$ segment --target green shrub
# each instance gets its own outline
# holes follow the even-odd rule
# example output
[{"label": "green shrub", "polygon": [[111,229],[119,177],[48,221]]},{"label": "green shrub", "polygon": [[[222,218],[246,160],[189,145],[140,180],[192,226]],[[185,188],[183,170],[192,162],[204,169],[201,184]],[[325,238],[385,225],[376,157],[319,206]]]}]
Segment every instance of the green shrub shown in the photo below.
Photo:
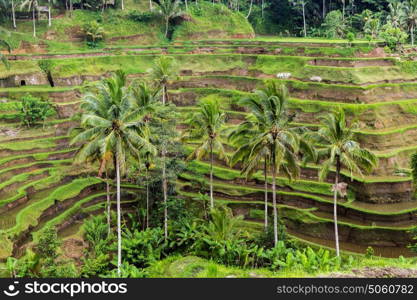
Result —
[{"label": "green shrub", "polygon": [[130,20],[141,23],[146,23],[151,21],[155,19],[156,17],[155,13],[150,11],[143,12],[136,10],[132,10],[127,15]]},{"label": "green shrub", "polygon": [[100,42],[104,40],[105,36],[105,32],[104,29],[101,24],[100,24],[96,21],[92,21],[87,23],[83,24],[82,28],[85,38],[87,45],[93,48],[98,46]]},{"label": "green shrub", "polygon": [[345,23],[343,19],[342,13],[338,10],[333,10],[326,15],[324,22],[322,25],[325,31],[326,36],[329,38],[342,38],[345,34],[346,28]]},{"label": "green shrub", "polygon": [[124,261],[135,266],[139,268],[143,268],[148,266],[152,263],[163,258],[163,252],[166,248],[166,244],[164,240],[164,231],[160,228],[153,228],[142,231],[135,229],[133,231],[129,230],[126,230],[123,235],[122,244],[122,256]]},{"label": "green shrub", "polygon": [[55,114],[55,110],[51,104],[47,101],[42,100],[27,93],[22,99],[19,115],[21,121],[25,126],[29,127],[33,126],[39,122],[44,123],[47,118]]},{"label": "green shrub", "polygon": [[399,50],[406,41],[408,37],[408,34],[401,29],[399,28],[394,28],[391,24],[387,24],[383,26],[381,32],[380,30],[379,36],[385,41],[387,45],[392,51],[396,51]]}]

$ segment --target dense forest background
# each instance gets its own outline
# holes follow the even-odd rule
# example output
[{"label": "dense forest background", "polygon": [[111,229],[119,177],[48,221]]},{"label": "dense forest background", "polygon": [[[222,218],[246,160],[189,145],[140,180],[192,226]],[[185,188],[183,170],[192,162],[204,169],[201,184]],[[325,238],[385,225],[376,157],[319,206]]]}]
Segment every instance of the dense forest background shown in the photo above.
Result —
[{"label": "dense forest background", "polygon": [[[230,8],[239,11],[248,18],[255,30],[259,34],[276,34],[296,36],[303,35],[304,28],[303,15],[303,7],[306,23],[307,35],[312,36],[318,36],[323,35],[322,29],[326,16],[329,12],[337,10],[345,14],[344,25],[351,27],[354,30],[361,31],[363,24],[370,16],[374,15],[380,19],[381,23],[388,17],[390,9],[388,5],[392,2],[401,2],[403,1],[383,0],[218,0],[214,2],[222,2]],[[36,2],[37,6],[45,5],[46,6],[50,4],[55,8],[67,8],[72,5],[75,9],[80,8],[95,10],[101,10],[103,5],[110,7],[122,7],[122,0],[116,0],[30,0],[22,1],[0,0],[0,19],[4,21],[11,18],[10,13],[10,7],[13,3],[17,9],[16,13],[19,15],[30,14],[30,10],[25,6],[19,5],[28,2]],[[180,0],[186,4],[193,2],[189,0]],[[146,2],[141,0],[135,0],[132,2]],[[127,5],[126,9],[130,9]]]}]

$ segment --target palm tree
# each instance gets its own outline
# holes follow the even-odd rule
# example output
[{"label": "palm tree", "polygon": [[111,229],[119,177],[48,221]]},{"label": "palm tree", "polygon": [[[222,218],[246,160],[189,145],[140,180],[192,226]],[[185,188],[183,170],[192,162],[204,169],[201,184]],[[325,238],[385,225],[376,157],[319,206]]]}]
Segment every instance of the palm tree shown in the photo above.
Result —
[{"label": "palm tree", "polygon": [[173,57],[167,56],[162,55],[154,60],[152,68],[148,72],[152,81],[154,82],[156,86],[162,90],[162,104],[167,104],[165,103],[169,101],[168,97],[168,93],[167,86],[169,81],[176,78],[178,71],[175,65],[175,61]]},{"label": "palm tree", "polygon": [[290,0],[290,3],[296,7],[298,9],[302,8],[301,9],[303,18],[303,29],[304,37],[307,37],[307,33],[306,18],[305,9],[308,0]]},{"label": "palm tree", "polygon": [[[157,58],[156,58],[152,67],[148,72],[152,81],[155,83],[156,87],[161,89],[162,95],[162,105],[165,106],[168,100],[168,92],[167,85],[169,80],[174,78],[178,72],[175,66],[175,60],[171,57],[163,55]],[[166,156],[166,143],[162,141],[161,147],[162,169],[162,177],[163,197],[165,205],[164,214],[164,228],[165,240],[168,236],[168,213],[167,209],[168,193],[168,186],[166,172],[166,162],[165,164]]]},{"label": "palm tree", "polygon": [[86,95],[83,99],[82,108],[84,112],[80,123],[84,130],[71,140],[71,144],[83,143],[79,153],[80,157],[88,157],[92,153],[99,152],[102,157],[107,153],[111,153],[113,157],[116,173],[117,215],[117,226],[118,246],[117,263],[118,275],[120,276],[122,259],[121,254],[121,195],[120,189],[121,173],[124,173],[126,169],[126,160],[129,155],[136,159],[140,160],[140,150],[147,149],[153,153],[157,151],[143,137],[142,131],[144,127],[143,119],[139,118],[134,107],[131,94],[126,86],[126,75],[122,72],[118,70],[111,78],[104,80],[97,85],[97,91]]},{"label": "palm tree", "polygon": [[33,37],[36,37],[36,10],[39,5],[38,0],[24,0],[21,4],[21,8],[27,7],[29,12],[31,9],[32,11],[33,31]]},{"label": "palm tree", "polygon": [[[145,82],[141,82],[137,85],[132,87],[132,92],[136,107],[137,113],[142,116],[144,116],[143,118],[145,125],[142,131],[143,133],[143,138],[147,140],[150,145],[151,143],[151,134],[149,128],[149,122],[152,117],[152,113],[158,110],[158,105],[160,105],[159,96],[161,89],[158,88],[154,89],[150,88]],[[141,158],[144,163],[145,168],[146,188],[146,228],[149,228],[149,174],[150,168],[154,159],[153,152],[146,148],[141,151]]]},{"label": "palm tree", "polygon": [[345,12],[346,0],[340,0],[342,3],[342,17],[344,21],[345,19]]},{"label": "palm tree", "polygon": [[[258,123],[256,119],[252,115],[248,115],[245,121],[240,124],[230,132],[228,139],[237,149],[234,153],[230,161],[232,167],[240,161],[243,162],[242,169],[242,174],[245,174],[247,179],[256,171],[258,170],[260,164],[263,164],[264,184],[264,229],[267,230],[268,226],[268,182],[267,178],[268,172],[268,162],[270,158],[269,148],[267,145],[260,151],[256,153],[252,153],[251,144],[252,139],[260,132],[262,131],[262,123]],[[255,93],[259,93],[262,91],[255,91]]]},{"label": "palm tree", "polygon": [[15,29],[17,28],[16,23],[15,9],[14,0],[11,0],[11,6],[12,16],[13,28]]},{"label": "palm tree", "polygon": [[388,7],[389,9],[389,13],[387,17],[387,21],[395,28],[401,28],[404,22],[404,4],[401,2],[396,1],[394,2],[389,3]]},{"label": "palm tree", "polygon": [[334,113],[326,115],[322,120],[322,128],[317,131],[319,132],[312,134],[320,148],[318,152],[319,159],[323,159],[320,164],[321,168],[319,172],[319,179],[324,180],[327,176],[331,167],[335,166],[336,170],[335,176],[335,180],[333,188],[334,196],[334,217],[335,235],[336,251],[338,257],[339,255],[339,243],[337,217],[337,201],[338,193],[344,194],[346,186],[346,184],[340,183],[340,176],[341,168],[344,167],[350,171],[351,176],[355,173],[362,175],[362,169],[370,173],[377,164],[377,159],[375,155],[368,150],[361,147],[354,139],[354,128],[356,125],[355,123],[348,127],[343,109]]},{"label": "palm tree", "polygon": [[159,1],[154,1],[158,6],[159,8],[158,13],[164,18],[165,24],[165,37],[168,37],[169,22],[174,18],[183,15],[183,13],[180,7],[180,1],[178,0],[157,0]]},{"label": "palm tree", "polygon": [[[284,85],[280,85],[273,81],[268,81],[265,90],[258,92],[259,98],[254,97],[242,99],[239,104],[244,106],[249,110],[256,132],[247,146],[250,148],[250,154],[247,159],[250,161],[260,160],[260,157],[264,157],[269,156],[268,163],[272,173],[273,223],[274,221],[274,240],[275,246],[278,242],[278,217],[276,195],[276,180],[277,176],[280,171],[290,179],[298,177],[300,171],[297,163],[300,146],[308,148],[308,145],[300,137],[301,128],[291,127],[290,122],[291,118],[288,116],[286,108],[289,96],[288,91]],[[269,149],[266,152],[265,148]]]},{"label": "palm tree", "polygon": [[226,114],[221,109],[218,100],[209,99],[211,100],[204,101],[199,104],[199,110],[193,114],[187,122],[189,126],[187,133],[186,138],[191,139],[196,139],[201,140],[201,144],[197,146],[195,150],[189,155],[188,159],[192,159],[195,158],[200,160],[208,154],[210,157],[210,204],[211,208],[214,208],[213,186],[213,172],[214,152],[216,151],[220,159],[227,159],[227,155],[222,143],[220,134],[226,119]]},{"label": "palm tree", "polygon": [[404,8],[404,13],[410,33],[411,38],[412,46],[414,46],[414,34],[415,28],[417,25],[417,0],[409,0],[405,3]]}]

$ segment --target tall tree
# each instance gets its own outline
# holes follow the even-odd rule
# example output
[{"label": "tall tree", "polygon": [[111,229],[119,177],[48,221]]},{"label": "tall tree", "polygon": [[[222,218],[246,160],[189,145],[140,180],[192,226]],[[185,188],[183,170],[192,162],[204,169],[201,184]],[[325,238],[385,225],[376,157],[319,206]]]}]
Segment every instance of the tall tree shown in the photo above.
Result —
[{"label": "tall tree", "polygon": [[202,141],[190,155],[187,159],[201,159],[208,155],[210,158],[210,204],[211,208],[214,208],[213,186],[213,175],[214,153],[216,151],[220,159],[227,159],[227,155],[222,143],[220,134],[226,119],[226,114],[221,110],[218,100],[210,99],[199,103],[199,110],[192,115],[186,122],[189,126],[186,137],[189,139]]},{"label": "tall tree", "polygon": [[409,1],[405,2],[404,9],[404,14],[407,21],[408,28],[410,33],[412,46],[414,46],[414,41],[415,39],[414,35],[415,29],[417,25],[417,0],[407,0]]},{"label": "tall tree", "polygon": [[[147,140],[149,144],[152,144],[151,137],[151,133],[149,127],[149,123],[153,117],[153,113],[159,109],[160,101],[159,103],[161,89],[159,87],[155,88],[151,88],[147,83],[143,81],[136,85],[133,85],[132,92],[136,108],[137,115],[143,116],[143,120],[145,125],[142,131],[143,135],[143,138]],[[149,226],[149,211],[150,207],[149,182],[149,174],[151,166],[155,158],[154,153],[147,148],[145,148],[140,152],[143,163],[145,167],[146,191],[146,228],[150,227]]]},{"label": "tall tree", "polygon": [[362,176],[362,170],[369,172],[377,166],[377,159],[375,155],[367,149],[361,148],[360,144],[355,141],[354,134],[355,123],[349,126],[346,121],[343,109],[334,113],[329,114],[322,119],[322,126],[314,136],[319,148],[318,152],[321,168],[319,172],[319,179],[324,180],[327,176],[331,168],[335,166],[335,179],[333,188],[334,196],[334,212],[335,243],[337,256],[340,255],[337,216],[337,200],[339,192],[344,195],[346,184],[340,182],[340,174],[342,167],[346,168],[353,177],[353,172]]},{"label": "tall tree", "polygon": [[164,19],[165,23],[165,37],[168,37],[169,23],[173,18],[183,15],[183,13],[180,7],[180,1],[178,0],[157,0],[159,1],[154,1],[157,5],[159,9],[158,12]]},{"label": "tall tree", "polygon": [[17,28],[16,23],[15,7],[14,0],[11,0],[11,6],[12,16],[13,28],[15,29]]},{"label": "tall tree", "polygon": [[33,32],[33,37],[36,37],[36,10],[39,5],[38,0],[24,0],[21,4],[21,8],[27,7],[28,11],[32,10]]},{"label": "tall tree", "polygon": [[174,79],[177,77],[178,71],[176,67],[174,58],[169,56],[162,55],[155,59],[151,69],[148,71],[151,79],[157,87],[161,89],[162,95],[162,104],[166,104],[169,100],[168,91],[168,85],[169,81]]},{"label": "tall tree", "polygon": [[280,171],[290,179],[298,177],[300,170],[297,162],[300,146],[313,155],[308,143],[307,144],[300,136],[302,129],[290,126],[291,119],[286,110],[289,96],[288,91],[284,85],[280,85],[275,81],[269,81],[264,92],[268,96],[257,99],[255,97],[242,99],[239,103],[247,108],[258,124],[257,126],[260,130],[253,138],[249,146],[251,149],[251,155],[249,159],[254,157],[260,153],[265,153],[265,147],[268,147],[270,155],[269,164],[272,174],[272,195],[273,205],[274,239],[275,246],[278,242],[278,222],[276,180]]},{"label": "tall tree", "polygon": [[[168,101],[168,92],[167,85],[170,79],[173,79],[176,75],[178,71],[175,67],[175,61],[172,57],[166,56],[161,56],[154,60],[153,67],[149,70],[149,74],[151,79],[157,87],[161,88],[162,98],[162,105],[166,105]],[[167,209],[168,193],[168,182],[166,169],[167,141],[163,141],[161,144],[162,168],[162,175],[163,197],[165,205],[164,214],[164,226],[165,240],[168,236],[168,213]]]},{"label": "tall tree", "polygon": [[134,108],[130,95],[129,90],[126,85],[126,77],[124,73],[119,71],[110,78],[102,81],[98,84],[96,92],[84,97],[82,106],[84,111],[81,121],[81,126],[85,130],[72,139],[71,144],[75,144],[82,143],[82,147],[79,152],[80,156],[88,157],[90,153],[94,153],[99,152],[102,157],[107,153],[111,153],[113,157],[116,173],[117,215],[117,238],[118,242],[117,259],[117,264],[118,274],[120,277],[122,259],[121,246],[121,192],[120,188],[121,176],[125,171],[126,167],[126,160],[129,155],[136,159],[140,159],[140,150],[146,148],[153,152],[157,151],[143,137],[142,131],[144,126],[143,121],[138,115],[134,113]]},{"label": "tall tree", "polygon": [[398,1],[394,1],[394,2],[389,3],[388,7],[389,9],[387,20],[394,28],[399,28],[403,26],[404,22],[404,5],[403,3]]},{"label": "tall tree", "polygon": [[[238,162],[242,162],[242,172],[248,179],[256,171],[258,170],[260,165],[263,165],[264,183],[264,229],[267,230],[268,226],[268,165],[270,157],[269,147],[265,144],[263,149],[255,153],[252,152],[252,142],[254,137],[264,130],[262,127],[264,123],[258,122],[256,118],[251,114],[249,114],[244,122],[241,123],[229,133],[228,139],[236,149],[230,161],[232,167]],[[258,98],[254,99],[268,98],[269,97],[263,90],[254,91]]]},{"label": "tall tree", "polygon": [[303,31],[304,37],[307,37],[307,32],[306,17],[306,13],[305,8],[307,4],[308,0],[290,0],[290,3],[296,7],[297,9],[301,10],[303,18]]}]

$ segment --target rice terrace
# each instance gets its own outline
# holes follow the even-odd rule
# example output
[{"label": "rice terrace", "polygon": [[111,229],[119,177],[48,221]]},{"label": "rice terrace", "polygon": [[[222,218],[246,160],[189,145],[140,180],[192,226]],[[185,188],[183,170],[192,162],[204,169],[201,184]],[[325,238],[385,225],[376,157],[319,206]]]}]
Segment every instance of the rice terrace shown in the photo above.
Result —
[{"label": "rice terrace", "polygon": [[227,277],[417,277],[417,47],[414,42],[417,19],[417,1],[219,0],[145,0],[0,0],[0,277],[70,277],[74,278],[121,277]]}]

